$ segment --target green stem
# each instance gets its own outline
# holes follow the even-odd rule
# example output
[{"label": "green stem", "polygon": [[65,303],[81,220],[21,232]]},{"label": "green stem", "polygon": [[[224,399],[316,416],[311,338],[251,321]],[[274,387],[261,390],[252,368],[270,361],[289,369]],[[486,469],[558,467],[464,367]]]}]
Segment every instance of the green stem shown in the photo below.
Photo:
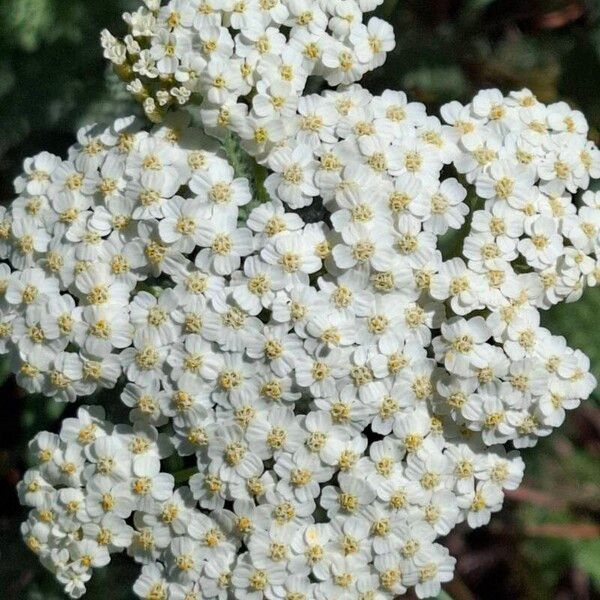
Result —
[{"label": "green stem", "polygon": [[240,147],[236,136],[229,131],[222,142],[222,147],[228,160],[232,166],[236,177],[242,177],[249,178],[250,176],[248,165],[248,160],[250,157],[246,155],[244,151]]},{"label": "green stem", "polygon": [[264,182],[266,178],[268,173],[266,167],[254,162],[253,168],[253,172],[254,188],[256,196],[258,203],[265,203],[270,199],[267,191],[264,186]]}]

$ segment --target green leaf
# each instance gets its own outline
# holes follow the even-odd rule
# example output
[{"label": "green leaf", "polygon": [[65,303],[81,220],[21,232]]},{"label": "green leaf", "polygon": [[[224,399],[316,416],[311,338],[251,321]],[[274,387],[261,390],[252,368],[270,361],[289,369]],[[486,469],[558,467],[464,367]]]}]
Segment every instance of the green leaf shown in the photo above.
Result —
[{"label": "green leaf", "polygon": [[190,477],[198,473],[198,467],[190,467],[173,473],[174,478],[176,484],[186,483],[189,481]]},{"label": "green leaf", "polygon": [[576,546],[575,551],[575,562],[577,566],[588,574],[592,581],[596,589],[600,591],[600,539],[588,540],[579,542]]},{"label": "green leaf", "polygon": [[433,99],[444,101],[457,97],[461,97],[467,88],[467,83],[460,67],[453,65],[445,65],[443,66],[421,66],[408,72],[403,79],[403,85],[407,88],[417,91],[420,97],[426,100]]},{"label": "green leaf", "polygon": [[467,0],[461,8],[459,15],[459,23],[462,28],[472,28],[478,24],[483,12],[496,0]]}]

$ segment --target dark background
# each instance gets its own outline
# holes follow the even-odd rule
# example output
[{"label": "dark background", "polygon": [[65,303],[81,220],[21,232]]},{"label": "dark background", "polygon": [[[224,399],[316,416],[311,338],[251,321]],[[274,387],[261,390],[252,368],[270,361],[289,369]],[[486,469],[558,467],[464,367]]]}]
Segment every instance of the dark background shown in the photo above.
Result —
[{"label": "dark background", "polygon": [[[387,0],[378,12],[396,28],[397,46],[385,65],[362,82],[375,93],[386,88],[406,89],[411,99],[424,101],[433,114],[442,103],[454,99],[466,102],[482,87],[499,87],[505,92],[527,86],[545,103],[563,99],[584,111],[590,123],[592,138],[600,142],[600,4],[594,0]],[[569,416],[563,429],[523,454],[528,466],[523,486],[507,499],[504,511],[495,517],[489,527],[469,533],[459,528],[446,542],[459,560],[456,579],[445,589],[453,600],[584,600],[600,598],[600,407],[597,396]],[[0,0],[0,202],[11,202],[12,181],[25,157],[45,149],[62,155],[74,140],[74,131],[81,124],[96,120],[103,121],[138,110],[102,59],[98,35],[103,26],[121,33],[121,12],[133,6],[128,0]],[[75,410],[19,393],[4,364],[0,365],[0,600],[50,600],[63,598],[59,588],[22,544],[17,528],[24,517],[13,488],[26,468],[26,442],[40,429],[56,430],[61,419]],[[600,379],[600,341],[597,334],[600,291],[589,289],[578,303],[556,307],[544,315],[545,325],[566,336],[570,345],[581,348],[591,357],[594,374]],[[96,572],[90,584],[88,598],[132,599],[131,584],[139,569],[116,557],[109,568]]]}]

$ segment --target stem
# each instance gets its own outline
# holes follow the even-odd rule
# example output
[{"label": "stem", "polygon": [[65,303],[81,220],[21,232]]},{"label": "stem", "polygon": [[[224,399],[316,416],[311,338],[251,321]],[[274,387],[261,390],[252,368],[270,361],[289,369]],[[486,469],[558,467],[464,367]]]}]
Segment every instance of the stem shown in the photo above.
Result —
[{"label": "stem", "polygon": [[248,165],[250,157],[244,152],[241,149],[235,135],[230,132],[228,132],[222,142],[222,147],[228,160],[232,166],[236,177],[241,177],[250,178],[249,168]]},{"label": "stem", "polygon": [[594,523],[547,523],[538,525],[530,525],[525,527],[525,533],[530,536],[535,537],[544,537],[560,539],[585,540],[583,539],[597,540],[600,535],[600,526]]},{"label": "stem", "polygon": [[266,178],[268,173],[266,167],[263,166],[254,161],[253,170],[253,178],[254,188],[256,196],[258,203],[264,203],[269,201],[269,196],[267,191],[264,186],[264,182]]}]

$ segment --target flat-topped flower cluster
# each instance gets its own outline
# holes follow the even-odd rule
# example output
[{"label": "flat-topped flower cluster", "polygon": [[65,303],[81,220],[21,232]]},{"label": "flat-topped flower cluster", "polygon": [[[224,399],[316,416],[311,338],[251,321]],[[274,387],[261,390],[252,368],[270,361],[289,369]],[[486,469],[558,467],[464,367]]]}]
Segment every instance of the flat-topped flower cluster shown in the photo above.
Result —
[{"label": "flat-topped flower cluster", "polygon": [[[106,389],[130,408],[128,424],[110,422],[101,406],[83,406],[54,433],[42,432],[30,444],[35,463],[18,486],[21,502],[32,509],[22,531],[26,542],[72,597],[81,597],[93,572],[123,550],[143,567],[133,590],[143,600],[241,599],[258,600],[384,600],[414,588],[419,598],[435,596],[452,575],[455,561],[437,540],[465,520],[470,527],[484,526],[522,479],[524,464],[518,452],[549,433],[595,388],[587,357],[540,325],[540,311],[562,301],[574,301],[600,278],[600,194],[585,190],[600,173],[600,152],[589,140],[585,117],[562,102],[545,106],[526,89],[504,96],[497,90],[481,91],[466,107],[455,101],[441,108],[442,122],[395,90],[374,96],[353,82],[380,64],[394,45],[392,27],[374,16],[364,25],[362,16],[380,1],[178,0],[146,0],[140,9],[124,17],[130,32],[121,40],[104,31],[103,50],[156,126],[149,131],[133,117],[82,129],[66,160],[45,152],[29,159],[15,185],[18,197],[0,216],[0,353],[7,353],[18,382],[25,390],[69,403]],[[257,171],[251,179],[241,176],[232,145],[256,158]],[[323,78],[338,90],[303,95],[309,75]],[[176,454],[185,469],[174,477],[165,461]]]},{"label": "flat-topped flower cluster", "polygon": [[323,78],[332,86],[357,82],[366,72],[383,64],[386,55],[395,45],[392,26],[375,16],[363,24],[363,13],[373,11],[383,0],[172,0],[162,5],[160,0],[146,0],[136,12],[123,14],[129,33],[120,40],[105,30],[101,36],[105,57],[110,60],[128,88],[143,105],[146,115],[154,121],[160,121],[169,107],[201,103],[205,124],[216,130],[233,129],[261,151],[293,134],[288,119],[294,113],[309,76]]},{"label": "flat-topped flower cluster", "polygon": [[[480,92],[468,107],[453,103],[442,108],[445,125],[399,91],[375,96],[354,85],[301,99],[294,120],[307,124],[266,154],[268,201],[257,205],[252,184],[237,174],[215,144],[190,125],[182,111],[148,132],[133,118],[117,120],[109,129],[83,128],[66,161],[45,152],[25,162],[25,173],[15,181],[18,197],[0,217],[0,257],[10,262],[1,266],[0,349],[9,353],[18,382],[25,390],[69,402],[108,387],[130,408],[131,425],[109,423],[100,407],[82,407],[56,434],[40,433],[30,444],[36,463],[18,487],[22,502],[32,509],[22,531],[26,541],[74,598],[82,595],[93,570],[123,550],[144,567],[133,591],[147,600],[218,598],[362,600],[392,598],[414,586],[418,597],[433,597],[452,576],[455,561],[436,540],[464,521],[479,527],[501,508],[504,492],[519,486],[524,466],[517,450],[548,434],[596,385],[586,357],[540,325],[539,310],[579,296],[585,284],[596,284],[600,196],[586,191],[580,204],[571,196],[598,176],[599,151],[586,140],[586,120],[563,104],[543,106],[526,90],[504,97],[497,91]],[[181,488],[162,467],[172,452],[195,464],[195,472]],[[460,256],[444,258],[438,246],[462,228],[468,230]],[[461,178],[444,176],[453,167]]]}]

